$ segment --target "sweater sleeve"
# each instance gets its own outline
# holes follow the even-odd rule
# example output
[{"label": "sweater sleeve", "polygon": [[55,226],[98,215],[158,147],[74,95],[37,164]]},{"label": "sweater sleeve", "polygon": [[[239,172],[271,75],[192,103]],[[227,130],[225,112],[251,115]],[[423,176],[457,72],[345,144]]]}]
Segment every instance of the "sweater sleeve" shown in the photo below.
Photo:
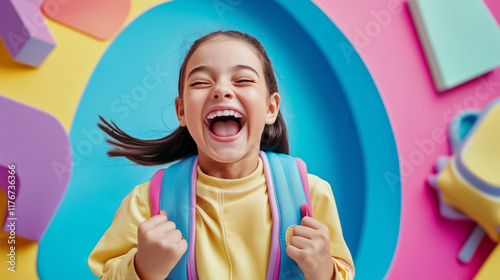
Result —
[{"label": "sweater sleeve", "polygon": [[90,268],[94,274],[101,277],[100,279],[139,279],[135,270],[134,261],[137,250],[137,229],[139,224],[151,217],[151,212],[149,204],[149,181],[137,186],[124,198],[113,219],[112,223],[89,256],[88,263]]},{"label": "sweater sleeve", "polygon": [[354,264],[349,250],[344,240],[341,226],[334,197],[329,183],[314,175],[309,174],[308,177],[311,196],[311,201],[313,210],[314,218],[321,222],[329,228],[330,236],[330,249],[334,263],[336,275],[335,279],[352,279],[354,275]]}]

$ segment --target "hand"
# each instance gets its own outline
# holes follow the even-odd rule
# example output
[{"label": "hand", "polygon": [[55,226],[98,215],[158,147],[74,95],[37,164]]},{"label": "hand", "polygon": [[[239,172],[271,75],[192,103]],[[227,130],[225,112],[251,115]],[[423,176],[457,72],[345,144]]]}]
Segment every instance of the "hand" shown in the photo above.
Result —
[{"label": "hand", "polygon": [[138,250],[135,257],[135,265],[136,271],[140,279],[145,280],[156,279],[161,280],[165,279],[187,250],[188,245],[186,240],[182,236],[181,232],[176,229],[175,223],[168,221],[166,212],[162,210],[159,215],[153,216],[139,225],[138,230]]},{"label": "hand", "polygon": [[310,217],[304,217],[301,221],[301,225],[293,227],[293,234],[290,240],[290,244],[287,246],[286,251],[287,255],[292,259],[297,262],[304,275],[305,279],[332,279],[334,275],[334,266],[330,250],[329,228],[317,220]]}]

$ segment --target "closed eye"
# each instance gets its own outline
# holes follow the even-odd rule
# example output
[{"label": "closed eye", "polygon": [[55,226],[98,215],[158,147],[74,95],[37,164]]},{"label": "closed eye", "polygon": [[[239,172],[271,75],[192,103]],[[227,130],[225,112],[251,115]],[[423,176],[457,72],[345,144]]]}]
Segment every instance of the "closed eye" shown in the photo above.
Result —
[{"label": "closed eye", "polygon": [[207,85],[210,83],[204,82],[195,82],[193,83],[189,86],[203,85]]},{"label": "closed eye", "polygon": [[254,83],[254,81],[249,79],[241,79],[243,80],[238,80],[237,83],[248,82]]}]

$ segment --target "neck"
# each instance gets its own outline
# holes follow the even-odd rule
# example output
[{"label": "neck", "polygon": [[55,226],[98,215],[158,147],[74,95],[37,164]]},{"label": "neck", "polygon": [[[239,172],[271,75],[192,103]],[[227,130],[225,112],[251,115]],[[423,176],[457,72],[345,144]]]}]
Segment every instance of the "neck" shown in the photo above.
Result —
[{"label": "neck", "polygon": [[228,163],[223,163],[215,161],[207,157],[200,154],[199,159],[199,165],[201,170],[206,174],[213,177],[224,179],[236,179],[245,177],[251,174],[257,168],[258,164],[259,152],[246,156],[236,162]]}]

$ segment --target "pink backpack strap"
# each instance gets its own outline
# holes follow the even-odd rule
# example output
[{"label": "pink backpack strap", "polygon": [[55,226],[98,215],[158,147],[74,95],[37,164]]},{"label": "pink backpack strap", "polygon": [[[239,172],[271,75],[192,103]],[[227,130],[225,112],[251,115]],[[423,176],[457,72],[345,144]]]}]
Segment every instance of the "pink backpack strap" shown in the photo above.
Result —
[{"label": "pink backpack strap", "polygon": [[150,199],[151,213],[152,216],[155,216],[159,214],[159,210],[160,198],[161,188],[163,176],[166,169],[160,169],[155,173],[150,181],[149,192]]},{"label": "pink backpack strap", "polygon": [[312,209],[312,205],[309,188],[308,179],[308,175],[306,165],[304,161],[299,158],[295,158],[295,159],[297,163],[304,191],[306,198],[307,204],[305,204],[301,205],[301,211],[303,216],[305,216],[314,217]]}]

